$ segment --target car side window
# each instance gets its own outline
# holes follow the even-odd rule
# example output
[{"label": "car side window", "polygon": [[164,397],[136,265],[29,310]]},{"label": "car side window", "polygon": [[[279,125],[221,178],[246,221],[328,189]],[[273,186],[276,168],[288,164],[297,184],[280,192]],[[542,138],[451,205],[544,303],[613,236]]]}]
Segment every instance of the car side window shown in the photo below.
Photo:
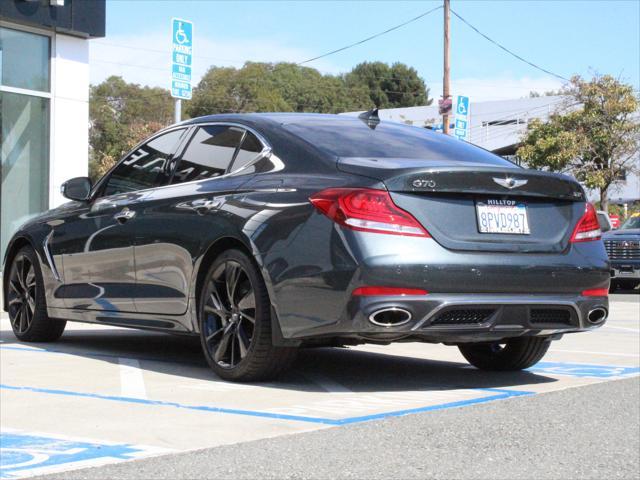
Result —
[{"label": "car side window", "polygon": [[[264,148],[263,144],[260,141],[253,133],[246,131],[246,132],[231,169],[232,172],[239,170],[256,159],[257,157]],[[251,173],[249,168],[246,173]]]},{"label": "car side window", "polygon": [[225,174],[233,159],[242,138],[244,130],[240,128],[221,125],[206,125],[198,128],[189,142],[176,167],[172,183],[180,183],[210,178],[214,178]]},{"label": "car side window", "polygon": [[187,129],[178,129],[163,134],[140,146],[128,155],[111,173],[102,188],[102,196],[107,196],[151,188],[166,184],[169,180],[169,171],[168,164],[176,146]]}]

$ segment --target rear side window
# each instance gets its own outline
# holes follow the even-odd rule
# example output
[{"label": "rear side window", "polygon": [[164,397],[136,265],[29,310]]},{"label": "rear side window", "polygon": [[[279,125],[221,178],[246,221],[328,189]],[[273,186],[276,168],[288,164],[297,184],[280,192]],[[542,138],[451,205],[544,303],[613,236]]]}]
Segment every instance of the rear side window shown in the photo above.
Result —
[{"label": "rear side window", "polygon": [[264,147],[258,138],[251,132],[247,131],[242,142],[240,149],[239,149],[232,167],[232,171],[236,171],[244,167],[256,159],[262,151]]},{"label": "rear side window", "polygon": [[166,184],[169,179],[169,172],[168,163],[179,141],[187,129],[179,129],[161,135],[142,145],[130,154],[112,171],[103,188],[102,196],[106,196],[157,187]]},{"label": "rear side window", "polygon": [[179,183],[217,177],[225,174],[233,159],[237,148],[242,138],[243,130],[239,128],[219,125],[202,126],[196,130],[176,167],[172,183]]},{"label": "rear side window", "polygon": [[436,160],[456,161],[514,167],[512,163],[492,153],[460,140],[422,128],[408,126],[384,120],[374,129],[370,128],[361,120],[351,117],[345,117],[329,120],[325,116],[316,119],[305,119],[299,123],[284,124],[286,129],[322,150],[336,157],[361,157]]}]

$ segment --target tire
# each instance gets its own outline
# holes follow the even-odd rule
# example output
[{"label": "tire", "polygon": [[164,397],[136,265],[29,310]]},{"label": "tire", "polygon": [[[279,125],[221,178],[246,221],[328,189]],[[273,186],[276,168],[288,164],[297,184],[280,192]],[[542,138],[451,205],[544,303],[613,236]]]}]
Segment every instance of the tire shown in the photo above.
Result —
[{"label": "tire", "polygon": [[265,284],[254,262],[244,252],[233,249],[225,252],[215,259],[208,271],[201,291],[198,315],[201,342],[204,355],[212,370],[222,379],[241,382],[269,380],[275,377],[287,368],[294,360],[297,349],[289,347],[274,347],[272,340],[271,305]]},{"label": "tire", "polygon": [[468,362],[472,365],[481,370],[503,371],[512,371],[525,369],[531,367],[541,360],[546,353],[550,345],[550,339],[543,337],[520,337],[507,340],[505,342],[470,344],[464,344],[458,345],[459,350]]},{"label": "tire", "polygon": [[66,321],[57,319],[50,319],[47,314],[46,301],[42,274],[36,254],[31,247],[27,246],[20,249],[14,258],[10,267],[9,282],[7,286],[7,304],[11,326],[16,337],[20,340],[26,342],[51,342],[59,339],[65,329]]}]

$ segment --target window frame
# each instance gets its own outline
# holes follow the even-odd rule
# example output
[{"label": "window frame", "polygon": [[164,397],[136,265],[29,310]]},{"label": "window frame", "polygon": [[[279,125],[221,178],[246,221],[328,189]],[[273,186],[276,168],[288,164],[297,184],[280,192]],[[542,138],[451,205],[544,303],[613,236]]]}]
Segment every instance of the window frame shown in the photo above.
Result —
[{"label": "window frame", "polygon": [[179,140],[168,158],[168,163],[171,170],[169,174],[169,181],[164,184],[158,186],[133,191],[140,192],[160,188],[169,185],[172,178],[175,165],[171,165],[176,157],[177,152],[181,151],[185,141],[191,136],[191,129],[189,125],[177,125],[159,131],[135,145],[132,149],[122,156],[122,158],[117,162],[100,178],[92,188],[90,195],[90,202],[93,202],[94,200],[108,197],[102,194],[107,183],[112,174],[128,157],[141,147],[161,136],[179,130],[185,130],[184,136]]},{"label": "window frame", "polygon": [[[183,143],[174,154],[173,158],[176,160],[172,170],[170,179],[167,186],[192,184],[193,183],[216,180],[228,177],[232,175],[243,175],[241,172],[249,167],[265,156],[271,154],[272,149],[268,141],[258,132],[254,129],[244,124],[232,122],[203,122],[191,124],[191,129]],[[242,136],[235,150],[231,160],[224,174],[214,177],[199,179],[178,183],[173,182],[175,173],[180,163],[185,152],[195,135],[198,129],[207,126],[220,126],[232,128],[234,127],[243,130]],[[247,132],[251,132],[256,137],[263,147],[261,151],[257,154],[255,159],[236,170],[232,170],[237,156]]]}]

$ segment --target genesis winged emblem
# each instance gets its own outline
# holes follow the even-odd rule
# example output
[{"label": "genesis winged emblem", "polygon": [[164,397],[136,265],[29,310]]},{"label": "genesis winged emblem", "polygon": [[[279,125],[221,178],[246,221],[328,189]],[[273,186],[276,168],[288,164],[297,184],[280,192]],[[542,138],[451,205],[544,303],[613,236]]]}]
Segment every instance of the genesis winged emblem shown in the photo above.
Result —
[{"label": "genesis winged emblem", "polygon": [[519,180],[509,177],[505,179],[494,177],[493,181],[499,185],[506,188],[511,189],[523,186],[528,183],[528,180],[522,179]]}]

